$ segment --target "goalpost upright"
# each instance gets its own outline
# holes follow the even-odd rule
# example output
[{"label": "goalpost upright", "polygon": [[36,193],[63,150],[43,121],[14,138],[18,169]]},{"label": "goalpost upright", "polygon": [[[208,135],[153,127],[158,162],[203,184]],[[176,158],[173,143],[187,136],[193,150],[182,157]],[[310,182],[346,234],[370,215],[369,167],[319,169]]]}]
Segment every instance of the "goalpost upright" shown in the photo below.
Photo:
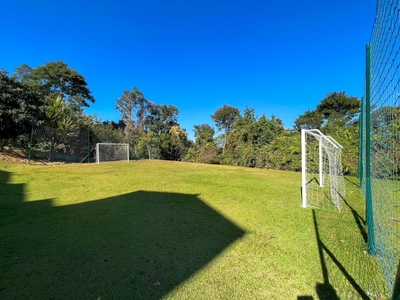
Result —
[{"label": "goalpost upright", "polygon": [[306,167],[305,169],[306,163],[306,152],[305,135],[305,131],[303,128],[301,131],[301,143],[302,163],[302,207],[305,208],[307,207],[306,186]]}]

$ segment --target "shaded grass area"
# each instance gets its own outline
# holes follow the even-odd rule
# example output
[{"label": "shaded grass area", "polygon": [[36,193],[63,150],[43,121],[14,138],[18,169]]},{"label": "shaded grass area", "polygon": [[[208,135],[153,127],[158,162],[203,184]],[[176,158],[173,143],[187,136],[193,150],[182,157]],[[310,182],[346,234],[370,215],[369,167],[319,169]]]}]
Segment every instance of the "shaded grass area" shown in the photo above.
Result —
[{"label": "shaded grass area", "polygon": [[387,296],[384,283],[376,259],[365,254],[364,204],[355,178],[349,178],[346,205],[341,214],[301,208],[300,192],[301,178],[300,173],[157,161],[140,161],[128,163],[114,163],[95,165],[25,166],[0,163],[0,299],[261,299],[373,299]]}]

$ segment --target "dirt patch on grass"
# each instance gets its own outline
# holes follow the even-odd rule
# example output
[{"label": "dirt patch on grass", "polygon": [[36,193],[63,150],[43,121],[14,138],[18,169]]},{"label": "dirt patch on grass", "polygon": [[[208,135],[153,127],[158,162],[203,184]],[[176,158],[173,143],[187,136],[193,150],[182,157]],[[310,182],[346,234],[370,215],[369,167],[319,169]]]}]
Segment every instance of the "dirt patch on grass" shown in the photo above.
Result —
[{"label": "dirt patch on grass", "polygon": [[21,164],[28,164],[29,160],[27,156],[22,152],[18,151],[10,151],[2,150],[4,151],[0,152],[0,160],[3,161],[10,163]]},{"label": "dirt patch on grass", "polygon": [[0,161],[3,161],[8,163],[17,164],[21,164],[42,165],[57,165],[64,164],[64,162],[52,162],[40,160],[30,159],[29,161],[29,157],[23,151],[17,150],[3,150],[0,154]]}]

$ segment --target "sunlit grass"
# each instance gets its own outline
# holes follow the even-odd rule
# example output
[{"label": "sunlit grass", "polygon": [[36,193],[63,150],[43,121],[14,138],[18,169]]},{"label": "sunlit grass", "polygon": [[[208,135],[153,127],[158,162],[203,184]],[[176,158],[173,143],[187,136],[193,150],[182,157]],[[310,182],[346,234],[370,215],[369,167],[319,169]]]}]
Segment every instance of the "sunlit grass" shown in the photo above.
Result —
[{"label": "sunlit grass", "polygon": [[316,300],[335,296],[341,299],[356,299],[364,297],[385,296],[385,286],[376,260],[363,252],[366,250],[363,234],[364,203],[355,177],[347,180],[347,205],[340,214],[301,208],[301,173],[160,161],[134,161],[129,163],[79,164],[55,166],[31,166],[0,163],[0,299],[160,299],[296,299],[300,296],[311,296]]}]

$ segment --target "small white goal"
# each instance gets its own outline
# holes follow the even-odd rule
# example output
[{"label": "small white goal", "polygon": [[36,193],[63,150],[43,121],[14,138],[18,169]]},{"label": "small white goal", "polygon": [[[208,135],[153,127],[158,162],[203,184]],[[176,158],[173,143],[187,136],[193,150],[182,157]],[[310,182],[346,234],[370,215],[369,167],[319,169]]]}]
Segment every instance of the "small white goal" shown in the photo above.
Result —
[{"label": "small white goal", "polygon": [[342,162],[341,155],[343,147],[335,140],[331,136],[326,136],[316,129],[306,130],[301,130],[302,140],[302,206],[341,211],[345,198],[345,186],[342,167]]},{"label": "small white goal", "polygon": [[117,143],[97,143],[96,146],[96,163],[104,162],[119,161],[125,161],[129,162],[129,144]]}]

